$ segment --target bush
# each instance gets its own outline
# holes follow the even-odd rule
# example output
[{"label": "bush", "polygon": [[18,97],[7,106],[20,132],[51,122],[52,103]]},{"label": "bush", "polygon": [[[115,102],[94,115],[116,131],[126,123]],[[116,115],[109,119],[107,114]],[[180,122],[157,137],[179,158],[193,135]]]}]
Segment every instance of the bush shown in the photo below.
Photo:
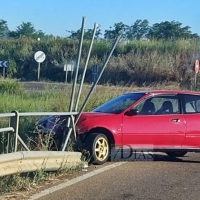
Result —
[{"label": "bush", "polygon": [[21,95],[25,93],[25,89],[23,84],[20,82],[16,80],[12,79],[0,79],[0,91],[1,93],[14,94]]}]

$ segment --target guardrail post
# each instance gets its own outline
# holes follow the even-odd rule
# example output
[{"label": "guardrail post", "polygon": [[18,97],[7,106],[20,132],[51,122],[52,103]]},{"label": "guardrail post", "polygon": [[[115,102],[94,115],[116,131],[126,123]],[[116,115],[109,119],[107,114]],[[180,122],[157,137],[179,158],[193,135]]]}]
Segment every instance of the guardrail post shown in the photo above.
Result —
[{"label": "guardrail post", "polygon": [[12,136],[13,138],[13,134],[11,137],[11,133],[9,131],[7,134],[7,142],[6,149],[6,153],[8,153],[12,152],[11,147],[12,147],[11,142],[11,138]]},{"label": "guardrail post", "polygon": [[[15,116],[12,116],[10,119],[10,127],[13,127],[14,129],[14,152],[18,151],[17,150],[18,135],[19,125],[19,115],[18,111],[14,110],[16,111],[12,111],[12,113],[15,113]],[[10,148],[11,148],[10,144],[9,147]]]}]

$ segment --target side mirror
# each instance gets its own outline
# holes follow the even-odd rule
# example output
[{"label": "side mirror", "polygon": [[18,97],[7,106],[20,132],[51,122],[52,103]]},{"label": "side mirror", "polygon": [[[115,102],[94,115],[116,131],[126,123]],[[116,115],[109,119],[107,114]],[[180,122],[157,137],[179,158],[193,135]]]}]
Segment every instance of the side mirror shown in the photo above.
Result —
[{"label": "side mirror", "polygon": [[126,112],[125,111],[125,116],[133,116],[138,114],[140,112],[136,109],[132,109],[130,110]]}]

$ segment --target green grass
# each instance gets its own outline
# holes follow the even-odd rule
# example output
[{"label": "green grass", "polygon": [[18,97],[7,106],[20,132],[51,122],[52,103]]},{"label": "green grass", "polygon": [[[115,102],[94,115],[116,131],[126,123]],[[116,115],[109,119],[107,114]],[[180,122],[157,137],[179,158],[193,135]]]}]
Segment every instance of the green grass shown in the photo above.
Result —
[{"label": "green grass", "polygon": [[[16,110],[19,112],[65,112],[69,111],[69,107],[71,95],[71,86],[67,85],[62,90],[55,86],[57,85],[52,86],[48,85],[43,91],[26,91],[22,83],[16,80],[8,79],[4,80],[0,80],[1,95],[0,96],[0,113],[9,113],[14,110]],[[158,89],[175,89],[179,88],[179,84],[172,84],[168,83],[168,85],[153,85],[150,87],[137,87],[133,84],[131,87],[121,86],[97,85],[85,107],[84,111],[90,111],[99,105],[109,100],[114,97],[126,92],[138,90],[143,90],[151,88]],[[30,116],[28,117],[20,117],[19,131],[19,135],[25,142],[31,146],[31,144],[36,143],[33,133],[32,133],[35,127],[35,123],[38,119],[44,116]],[[92,85],[84,85],[78,106],[78,111],[83,104]],[[7,133],[5,133],[0,135],[1,142],[0,143],[0,152],[5,154],[8,150],[7,145]],[[9,126],[9,118],[0,118],[0,127],[4,128]],[[42,149],[47,149],[45,141],[41,141],[41,145],[37,145]],[[20,144],[17,150],[25,150]],[[75,99],[76,101],[77,92],[75,95]],[[12,147],[13,150],[13,144]]]},{"label": "green grass", "polygon": [[[61,90],[55,87],[48,86],[42,91],[25,91],[23,84],[15,80],[6,80],[0,81],[0,103],[1,101],[0,108],[0,113],[8,113],[16,109],[19,112],[67,112],[69,109],[71,94],[71,89],[67,84],[65,89]],[[97,85],[85,107],[85,111],[90,111],[99,105],[107,101],[116,96],[126,92],[138,90],[142,90],[151,88],[158,89],[176,89],[180,87],[178,83],[169,82],[168,84],[164,83],[165,84],[153,85],[149,86],[137,87],[133,84],[129,87],[123,86],[117,86],[107,85],[103,86],[101,85]],[[91,85],[85,85],[83,88],[78,106],[78,110],[82,106],[84,102],[91,87]],[[0,119],[0,122],[5,121],[5,119]],[[76,101],[77,92],[75,95],[75,99]]]},{"label": "green grass", "polygon": [[[4,80],[0,80],[0,93],[1,91],[0,100],[0,113],[9,113],[14,110],[21,112],[52,112],[50,111],[59,112],[67,112],[69,108],[71,93],[71,89],[68,85],[62,90],[55,87],[46,87],[44,91],[30,91],[32,92],[25,91],[23,84],[16,80],[8,79]],[[57,172],[52,173],[48,173],[43,170],[42,169],[33,173],[23,174],[18,174],[2,177],[0,179],[0,194],[11,193],[15,193],[20,191],[24,192],[29,190],[36,185],[47,180],[51,177],[55,177],[61,174],[70,173],[75,170],[79,170],[80,167],[73,169],[66,166],[62,166]],[[104,86],[98,85],[93,92],[86,106],[84,111],[90,111],[99,105],[123,93],[130,92],[128,91],[144,90],[152,88],[157,89],[163,89],[164,86],[166,90],[167,89],[178,89],[180,84],[168,83],[168,85],[153,85],[150,87],[137,87],[133,84],[131,87],[121,86],[115,87],[108,84]],[[29,133],[34,129],[34,125],[37,119],[41,118],[42,116],[36,117],[20,117],[20,122],[19,135],[25,140],[27,145],[31,147],[32,134]],[[6,153],[7,151],[7,133],[0,134],[1,140],[0,147],[0,151]],[[78,108],[80,108],[85,100],[90,89],[91,85],[84,85],[79,104]],[[8,118],[0,118],[0,127],[7,127],[9,122]],[[39,150],[47,150],[47,146],[46,141],[40,141],[39,143],[41,144]],[[17,150],[24,150],[20,144]],[[77,95],[75,94],[75,100]]]},{"label": "green grass", "polygon": [[37,192],[37,186],[40,184],[44,185],[43,186],[47,185],[47,184],[50,180],[52,183],[58,180],[61,175],[63,176],[66,175],[73,174],[73,173],[82,169],[84,163],[80,163],[80,164],[76,166],[72,166],[64,165],[59,168],[56,172],[47,172],[43,169],[38,170],[34,172],[26,173],[19,173],[2,177],[0,177],[0,199],[9,199],[8,197],[12,197],[11,199],[16,199],[17,196],[19,198],[17,199],[22,199],[29,195],[29,193]]}]

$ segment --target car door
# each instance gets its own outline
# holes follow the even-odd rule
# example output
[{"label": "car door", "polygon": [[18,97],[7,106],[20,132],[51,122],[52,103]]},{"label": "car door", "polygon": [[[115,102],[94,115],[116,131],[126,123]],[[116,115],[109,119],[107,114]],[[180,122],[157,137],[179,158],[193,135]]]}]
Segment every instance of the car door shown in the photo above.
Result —
[{"label": "car door", "polygon": [[[179,99],[178,95],[158,95],[145,100],[137,105],[132,109],[137,109],[139,113],[133,116],[123,116],[123,144],[141,148],[177,148],[181,146],[185,137],[186,128],[184,115],[180,114],[180,110]],[[154,113],[149,111],[147,111],[145,115],[144,111],[141,115],[141,111],[142,111],[146,101],[150,101],[155,105],[155,109]],[[169,112],[169,109],[165,111],[161,112],[163,104],[167,101],[172,102],[173,108],[173,112]]]},{"label": "car door", "polygon": [[185,116],[186,124],[186,136],[182,146],[184,147],[182,148],[200,148],[200,95],[196,95],[184,94],[185,95],[181,95],[182,104],[184,116]]}]

